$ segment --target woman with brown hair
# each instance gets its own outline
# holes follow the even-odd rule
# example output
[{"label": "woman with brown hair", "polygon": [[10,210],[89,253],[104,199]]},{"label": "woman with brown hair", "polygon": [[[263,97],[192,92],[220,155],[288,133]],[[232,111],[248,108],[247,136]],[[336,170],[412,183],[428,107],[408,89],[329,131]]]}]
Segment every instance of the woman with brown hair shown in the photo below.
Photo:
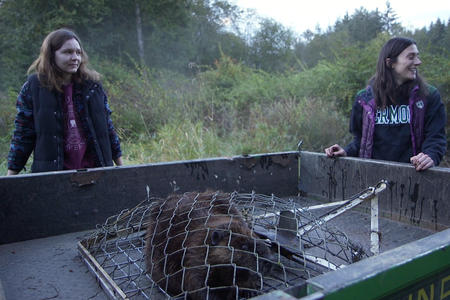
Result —
[{"label": "woman with brown hair", "polygon": [[8,157],[8,175],[18,174],[24,167],[29,157],[33,151],[32,172],[39,172],[98,167],[112,166],[114,161],[116,165],[122,165],[120,142],[110,118],[110,111],[106,95],[99,81],[100,75],[95,71],[88,68],[88,57],[75,33],[67,29],[59,29],[47,35],[42,44],[39,57],[30,66],[28,73],[33,73],[24,84],[18,96],[17,103],[17,114],[15,120],[15,127]]},{"label": "woman with brown hair", "polygon": [[445,109],[438,90],[434,87],[425,83],[418,73],[418,66],[422,63],[419,57],[419,52],[415,41],[409,38],[397,37],[389,40],[381,49],[379,56],[375,75],[369,81],[369,86],[357,93],[356,100],[353,106],[350,124],[350,130],[354,137],[353,141],[343,149],[338,143],[324,150],[328,157],[351,156],[412,163],[418,172],[439,164],[446,150],[446,136],[445,132],[446,116]]}]

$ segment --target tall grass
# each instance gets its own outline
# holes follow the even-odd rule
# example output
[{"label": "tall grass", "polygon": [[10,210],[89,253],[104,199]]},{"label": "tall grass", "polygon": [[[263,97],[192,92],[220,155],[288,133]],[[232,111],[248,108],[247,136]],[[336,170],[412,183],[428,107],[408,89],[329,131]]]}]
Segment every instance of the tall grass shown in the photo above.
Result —
[{"label": "tall grass", "polygon": [[[168,73],[160,73],[151,79],[157,81],[166,98],[165,109],[160,111],[154,123],[161,124],[155,128],[147,125],[146,120],[151,117],[146,114],[146,110],[140,110],[133,121],[140,124],[132,129],[125,128],[133,123],[124,119],[124,114],[115,120],[121,136],[124,149],[126,163],[135,164],[152,162],[189,159],[291,150],[295,150],[299,140],[304,140],[304,150],[321,151],[327,146],[338,141],[347,141],[349,137],[347,132],[348,118],[339,113],[335,102],[320,98],[304,97],[297,98],[292,92],[292,77],[296,74],[274,75],[237,67],[225,58],[225,67],[218,62],[217,70],[208,70],[190,81],[185,78],[177,82],[183,83],[178,86],[172,84]],[[115,106],[120,97],[110,93],[111,106]],[[155,103],[155,99],[150,96],[140,101],[144,103]],[[227,88],[220,92],[219,79],[227,83]],[[132,136],[126,136],[129,131],[135,132]],[[225,80],[219,76],[230,76]],[[128,105],[134,102],[129,100]]]},{"label": "tall grass", "polygon": [[162,161],[180,160],[211,157],[294,150],[299,140],[303,140],[305,149],[313,151],[322,151],[324,147],[338,141],[349,140],[346,132],[347,120],[339,115],[336,110],[329,112],[330,107],[318,101],[288,99],[276,102],[268,106],[259,104],[252,107],[245,121],[237,122],[226,132],[221,131],[220,123],[198,121],[194,122],[188,119],[181,119],[176,122],[164,125],[150,138],[143,136],[136,141],[127,141],[123,143],[126,163],[133,164]]}]

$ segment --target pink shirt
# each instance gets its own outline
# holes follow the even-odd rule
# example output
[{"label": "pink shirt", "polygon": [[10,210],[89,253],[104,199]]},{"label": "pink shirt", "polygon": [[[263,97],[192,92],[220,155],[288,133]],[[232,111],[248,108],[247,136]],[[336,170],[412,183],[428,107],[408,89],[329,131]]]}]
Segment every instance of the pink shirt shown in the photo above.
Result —
[{"label": "pink shirt", "polygon": [[86,138],[82,130],[80,120],[78,116],[75,112],[72,95],[73,95],[73,84],[63,86],[64,92],[64,102],[63,106],[64,116],[64,169],[80,169],[94,166],[92,160],[86,157]]}]

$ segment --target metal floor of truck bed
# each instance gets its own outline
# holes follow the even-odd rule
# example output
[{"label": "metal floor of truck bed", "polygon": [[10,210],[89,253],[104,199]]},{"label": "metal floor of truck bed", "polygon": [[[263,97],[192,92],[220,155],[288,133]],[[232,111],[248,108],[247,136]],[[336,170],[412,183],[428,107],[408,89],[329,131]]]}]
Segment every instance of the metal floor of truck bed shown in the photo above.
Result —
[{"label": "metal floor of truck bed", "polygon": [[[26,299],[109,299],[97,283],[95,277],[91,274],[79,255],[77,249],[77,242],[88,237],[91,231],[85,231],[14,243],[0,245],[0,280],[7,300]],[[422,238],[431,235],[434,231],[380,217],[379,224],[381,235],[380,251],[383,252]],[[329,223],[346,233],[350,239],[362,245],[365,249],[369,249],[370,237],[370,215],[358,210],[354,210],[346,212]],[[312,200],[308,205],[314,204]],[[2,294],[0,290],[0,299]]]}]

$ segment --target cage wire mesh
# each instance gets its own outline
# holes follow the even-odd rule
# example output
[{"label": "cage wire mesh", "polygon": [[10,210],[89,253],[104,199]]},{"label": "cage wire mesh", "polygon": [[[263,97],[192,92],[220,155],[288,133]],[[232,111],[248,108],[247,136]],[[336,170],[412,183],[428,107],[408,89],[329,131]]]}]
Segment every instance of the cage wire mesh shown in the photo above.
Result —
[{"label": "cage wire mesh", "polygon": [[192,192],[161,198],[148,198],[132,209],[125,210],[117,215],[109,217],[103,225],[99,226],[92,236],[79,243],[90,258],[85,262],[95,266],[98,280],[107,281],[107,290],[113,290],[112,294],[132,299],[243,299],[301,284],[307,279],[341,267],[367,256],[364,250],[350,241],[345,234],[311,213],[308,207],[303,207],[301,198],[296,197],[288,199],[253,193],[224,193],[217,191],[209,191],[201,193]]}]

